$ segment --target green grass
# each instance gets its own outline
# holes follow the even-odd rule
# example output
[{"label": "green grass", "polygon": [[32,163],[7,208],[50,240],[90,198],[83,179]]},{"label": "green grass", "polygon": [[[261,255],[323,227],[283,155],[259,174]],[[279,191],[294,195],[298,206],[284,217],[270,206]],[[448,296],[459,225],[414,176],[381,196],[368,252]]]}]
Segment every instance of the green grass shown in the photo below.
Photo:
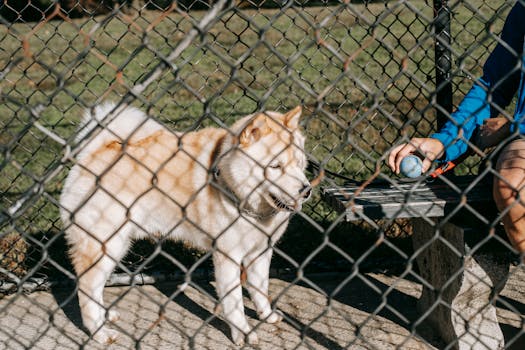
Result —
[{"label": "green grass", "polygon": [[[390,146],[414,135],[427,135],[435,126],[434,108],[428,108],[434,85],[433,40],[430,32],[431,8],[424,0],[398,3],[304,8],[280,12],[274,9],[229,12],[172,63],[176,69],[167,71],[144,92],[134,103],[174,129],[187,130],[208,125],[227,124],[260,108],[284,111],[300,104],[306,107],[303,126],[308,137],[307,149],[311,157],[326,164],[327,168],[356,179],[366,179],[378,165],[389,175],[383,161]],[[194,21],[198,21],[204,13],[195,11],[186,16],[172,12],[160,20],[161,12],[144,11],[129,17],[102,17],[75,19],[70,21],[54,20],[44,23],[21,23],[0,27],[0,65],[3,69],[0,90],[3,101],[0,107],[0,177],[1,211],[10,208],[41,183],[42,189],[12,219],[1,217],[2,236],[14,231],[39,237],[33,244],[35,251],[42,252],[39,239],[57,234],[61,229],[56,202],[68,167],[62,162],[64,148],[33,125],[36,121],[61,138],[71,143],[83,109],[106,100],[119,100],[166,56],[182,40]],[[457,102],[470,85],[464,74],[480,75],[480,66],[495,41],[487,39],[485,23],[505,1],[498,0],[487,5],[482,0],[451,3],[454,18],[452,29],[454,60],[461,60],[461,69],[456,68],[454,82]],[[305,213],[325,228],[336,216],[316,195],[305,209]],[[306,230],[311,242],[318,242],[324,235],[305,221],[300,225],[292,225],[290,233],[282,244],[283,250],[293,250],[294,240]],[[499,18],[492,28],[497,34],[502,23]],[[43,108],[37,116],[31,114],[31,108]],[[498,16],[502,19],[508,10],[507,5]],[[305,256],[314,248],[303,248]],[[481,14],[473,16],[473,7]]]}]

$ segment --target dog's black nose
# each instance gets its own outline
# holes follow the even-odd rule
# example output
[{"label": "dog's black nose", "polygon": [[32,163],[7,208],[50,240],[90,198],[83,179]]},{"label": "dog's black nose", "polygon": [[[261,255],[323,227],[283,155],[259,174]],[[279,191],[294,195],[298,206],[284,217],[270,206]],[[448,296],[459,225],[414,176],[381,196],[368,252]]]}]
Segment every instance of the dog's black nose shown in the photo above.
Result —
[{"label": "dog's black nose", "polygon": [[310,197],[312,188],[311,187],[309,184],[307,184],[303,186],[299,192],[302,197],[304,198],[308,198]]}]

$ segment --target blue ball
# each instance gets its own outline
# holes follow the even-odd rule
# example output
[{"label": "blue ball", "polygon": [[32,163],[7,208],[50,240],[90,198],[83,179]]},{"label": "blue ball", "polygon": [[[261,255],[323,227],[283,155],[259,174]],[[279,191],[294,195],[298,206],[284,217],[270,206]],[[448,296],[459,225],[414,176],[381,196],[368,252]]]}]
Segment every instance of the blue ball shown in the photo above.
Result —
[{"label": "blue ball", "polygon": [[414,155],[409,155],[404,158],[403,159],[400,164],[400,172],[405,176],[411,178],[415,178],[421,176],[422,172],[422,165],[423,167],[422,161],[420,158]]}]

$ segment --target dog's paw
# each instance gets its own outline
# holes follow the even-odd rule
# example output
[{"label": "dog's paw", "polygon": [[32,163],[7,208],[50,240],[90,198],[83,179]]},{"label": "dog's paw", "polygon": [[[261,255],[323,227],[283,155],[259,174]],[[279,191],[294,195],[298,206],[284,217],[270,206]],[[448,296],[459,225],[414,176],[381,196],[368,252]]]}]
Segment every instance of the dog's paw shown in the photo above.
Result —
[{"label": "dog's paw", "polygon": [[118,331],[106,327],[102,327],[93,335],[93,339],[99,343],[108,345],[116,342],[117,338],[118,338],[120,333]]},{"label": "dog's paw", "polygon": [[241,331],[232,329],[231,333],[232,339],[232,340],[236,345],[240,346],[244,345],[244,335]]},{"label": "dog's paw", "polygon": [[107,318],[110,322],[115,322],[119,320],[120,318],[120,313],[116,310],[115,310],[112,309],[108,311]]},{"label": "dog's paw", "polygon": [[273,324],[282,321],[283,317],[283,315],[280,311],[276,310],[275,311],[271,311],[268,313],[262,314],[260,317],[261,320],[267,323]]},{"label": "dog's paw", "polygon": [[257,334],[253,331],[249,333],[246,338],[247,338],[247,340],[248,344],[253,345],[257,345],[259,342]]},{"label": "dog's paw", "polygon": [[277,311],[270,312],[272,313],[265,319],[265,322],[272,324],[280,322],[283,318],[283,314],[279,311],[275,310]]},{"label": "dog's paw", "polygon": [[232,330],[232,339],[235,344],[239,346],[243,346],[246,342],[251,345],[257,345],[259,342],[257,334],[253,331],[252,331],[246,335],[242,332],[237,330]]}]

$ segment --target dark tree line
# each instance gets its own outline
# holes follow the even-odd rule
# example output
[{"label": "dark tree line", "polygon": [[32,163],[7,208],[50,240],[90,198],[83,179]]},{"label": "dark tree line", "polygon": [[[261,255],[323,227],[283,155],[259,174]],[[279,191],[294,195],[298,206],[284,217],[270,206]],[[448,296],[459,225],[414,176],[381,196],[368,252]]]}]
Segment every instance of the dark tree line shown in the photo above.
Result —
[{"label": "dark tree line", "polygon": [[[151,10],[164,10],[168,8],[175,2],[182,9],[186,11],[207,9],[215,1],[211,0],[0,0],[0,14],[2,22],[29,21],[39,21],[45,18],[48,14],[54,10],[57,3],[60,5],[62,11],[68,16],[73,18],[103,14],[110,12],[116,7],[120,7],[124,11],[128,11],[134,8],[137,9],[144,7]],[[281,7],[289,2],[289,0],[232,0],[241,7],[262,8],[277,8]],[[295,5],[302,6],[315,6],[341,3],[343,0],[295,0]],[[352,3],[360,3],[367,2],[367,0],[351,0]]]}]

